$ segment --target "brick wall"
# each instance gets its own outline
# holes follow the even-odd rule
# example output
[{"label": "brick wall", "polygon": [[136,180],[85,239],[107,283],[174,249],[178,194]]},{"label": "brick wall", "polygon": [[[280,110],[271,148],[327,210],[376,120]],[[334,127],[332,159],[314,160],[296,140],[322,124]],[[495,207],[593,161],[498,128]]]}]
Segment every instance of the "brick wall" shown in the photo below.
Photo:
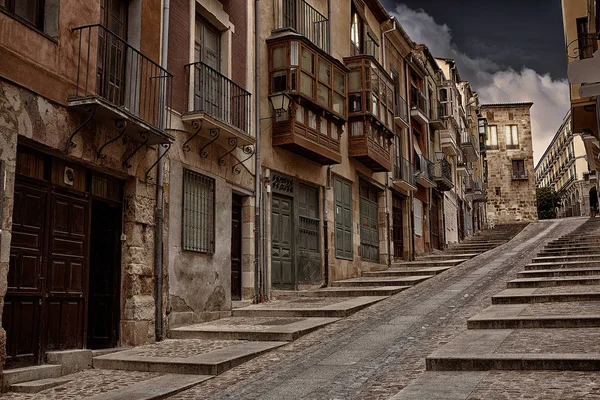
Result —
[{"label": "brick wall", "polygon": [[235,27],[235,31],[232,36],[232,53],[233,57],[232,68],[232,75],[231,79],[242,88],[246,88],[247,76],[247,63],[248,59],[247,40],[247,36],[248,11],[247,2],[236,0],[223,0],[223,9],[229,16],[231,22]]}]

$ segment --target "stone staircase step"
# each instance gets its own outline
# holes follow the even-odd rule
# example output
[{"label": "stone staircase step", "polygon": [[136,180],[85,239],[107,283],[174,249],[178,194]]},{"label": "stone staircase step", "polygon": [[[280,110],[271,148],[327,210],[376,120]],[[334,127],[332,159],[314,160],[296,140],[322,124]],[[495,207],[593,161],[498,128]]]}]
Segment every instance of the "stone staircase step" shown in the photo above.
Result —
[{"label": "stone staircase step", "polygon": [[431,278],[431,275],[417,275],[419,276],[389,277],[366,277],[356,278],[331,282],[332,287],[362,287],[366,286],[370,287],[393,286],[413,286],[426,280]]},{"label": "stone staircase step", "polygon": [[469,260],[462,258],[455,258],[449,259],[439,260],[423,261],[397,262],[392,264],[392,268],[398,269],[416,267],[416,268],[435,267],[441,267],[445,266],[452,267],[460,264]]},{"label": "stone staircase step", "polygon": [[552,251],[573,250],[582,250],[584,251],[589,250],[593,250],[600,251],[600,246],[597,246],[573,245],[557,247],[552,247],[547,245],[543,248],[544,252],[545,250]]},{"label": "stone staircase step", "polygon": [[525,271],[546,270],[550,270],[580,268],[585,268],[590,267],[592,268],[600,266],[600,260],[585,260],[583,261],[559,261],[555,262],[533,263],[529,264],[525,266]]},{"label": "stone staircase step", "polygon": [[88,398],[87,400],[120,400],[124,399],[131,400],[155,400],[167,398],[197,385],[203,382],[213,378],[213,376],[207,375],[171,374],[167,374],[158,377],[152,378],[136,384],[96,395]]},{"label": "stone staircase step", "polygon": [[262,304],[256,304],[243,308],[232,310],[232,315],[236,317],[315,317],[344,318],[369,306],[387,298],[387,296],[365,296],[352,298],[334,298],[333,301],[323,298],[317,298],[299,297],[286,301],[278,301]]},{"label": "stone staircase step", "polygon": [[450,269],[452,267],[446,266],[444,267],[410,268],[400,269],[391,269],[384,271],[375,271],[365,272],[361,275],[364,277],[394,277],[413,276],[417,276],[421,275],[426,276],[434,276]]},{"label": "stone staircase step", "polygon": [[298,291],[296,296],[317,297],[349,297],[372,296],[391,296],[410,288],[411,286],[381,286],[377,287],[332,287],[315,290],[303,291]]},{"label": "stone staircase step", "polygon": [[511,304],[524,304],[543,303],[566,302],[600,301],[600,290],[561,292],[541,292],[536,288],[528,288],[524,289],[507,289],[492,297],[492,305]]},{"label": "stone staircase step", "polygon": [[49,365],[40,365],[11,369],[7,369],[2,372],[2,391],[5,391],[9,387],[15,384],[32,381],[53,378],[60,378],[62,370],[62,365]]},{"label": "stone staircase step", "polygon": [[494,317],[490,318],[480,317],[473,317],[467,321],[467,325],[468,329],[524,329],[547,328],[577,328],[600,327],[600,314],[596,315],[547,316],[526,316],[504,317]]},{"label": "stone staircase step", "polygon": [[175,328],[170,330],[170,337],[174,339],[204,339],[227,340],[272,341],[293,341],[311,332],[329,324],[340,320],[340,318],[263,317],[232,317],[205,323],[198,324]]},{"label": "stone staircase step", "polygon": [[507,288],[536,288],[557,286],[590,285],[600,285],[600,276],[596,275],[594,276],[572,277],[556,277],[534,278],[524,278],[512,280],[507,283]]},{"label": "stone staircase step", "polygon": [[593,248],[589,249],[569,249],[555,250],[557,249],[549,250],[543,250],[538,253],[538,256],[555,256],[574,255],[578,255],[597,254],[599,249]]},{"label": "stone staircase step", "polygon": [[71,382],[71,379],[65,378],[46,378],[48,379],[43,379],[13,384],[8,387],[8,391],[12,392],[23,393],[38,393],[44,390],[49,389]]},{"label": "stone staircase step", "polygon": [[439,254],[435,254],[419,257],[415,260],[419,262],[424,261],[440,261],[447,260],[462,259],[467,260],[476,257],[480,253],[469,253],[451,254],[447,254],[441,253]]},{"label": "stone staircase step", "polygon": [[522,271],[517,274],[519,278],[544,277],[550,277],[573,276],[579,276],[600,275],[600,266],[595,267],[579,268],[566,268],[550,269],[530,270]]},{"label": "stone staircase step", "polygon": [[600,253],[595,254],[573,255],[546,256],[539,256],[532,259],[532,263],[551,263],[577,261],[595,261],[600,262]]},{"label": "stone staircase step", "polygon": [[[184,353],[167,351],[160,351],[164,346],[172,344],[175,340],[167,340],[153,345],[145,346],[93,358],[93,368],[176,374],[217,375],[262,354],[285,344],[285,342],[231,341],[178,341],[185,347],[190,349]],[[209,349],[202,349],[194,351],[194,343],[207,343]],[[225,346],[215,350],[210,347],[213,343]]]}]

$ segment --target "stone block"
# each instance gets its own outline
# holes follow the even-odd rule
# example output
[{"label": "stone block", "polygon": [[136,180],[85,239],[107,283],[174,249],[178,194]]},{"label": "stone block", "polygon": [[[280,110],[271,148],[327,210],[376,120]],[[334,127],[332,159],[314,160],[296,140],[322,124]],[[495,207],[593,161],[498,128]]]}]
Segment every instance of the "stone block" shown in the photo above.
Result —
[{"label": "stone block", "polygon": [[0,263],[7,263],[9,262],[10,254],[11,232],[8,230],[2,230],[2,232],[0,236]]},{"label": "stone block", "polygon": [[152,264],[142,263],[131,263],[126,265],[126,273],[130,275],[145,276],[153,276],[153,266]]},{"label": "stone block", "polygon": [[70,374],[91,368],[92,364],[92,351],[87,349],[79,349],[75,350],[59,351],[46,352],[46,360],[47,364],[62,365],[62,375],[66,375]]},{"label": "stone block", "polygon": [[147,344],[154,343],[154,334],[150,338],[148,335],[149,325],[149,321],[143,321],[121,320],[121,342],[122,346],[138,346]]},{"label": "stone block", "polygon": [[154,313],[155,307],[154,298],[151,296],[138,295],[134,295],[126,299],[125,303],[124,312],[124,320],[143,321],[149,321],[154,320]]}]

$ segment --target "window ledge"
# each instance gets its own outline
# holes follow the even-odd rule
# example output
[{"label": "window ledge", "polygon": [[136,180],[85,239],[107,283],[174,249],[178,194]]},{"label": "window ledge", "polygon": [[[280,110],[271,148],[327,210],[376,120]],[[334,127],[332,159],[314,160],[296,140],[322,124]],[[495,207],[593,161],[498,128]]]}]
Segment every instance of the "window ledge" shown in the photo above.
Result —
[{"label": "window ledge", "polygon": [[37,27],[33,24],[17,15],[10,12],[1,7],[0,8],[0,13],[16,21],[30,29],[51,42],[56,45],[58,45],[58,37],[53,37],[44,32]]}]

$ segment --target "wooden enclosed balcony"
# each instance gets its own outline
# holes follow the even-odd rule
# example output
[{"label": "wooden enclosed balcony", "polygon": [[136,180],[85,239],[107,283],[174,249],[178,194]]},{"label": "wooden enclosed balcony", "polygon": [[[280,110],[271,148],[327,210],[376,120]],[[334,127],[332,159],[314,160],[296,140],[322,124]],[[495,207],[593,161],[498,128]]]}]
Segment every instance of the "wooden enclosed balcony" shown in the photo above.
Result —
[{"label": "wooden enclosed balcony", "polygon": [[471,135],[469,131],[465,129],[461,134],[461,147],[464,155],[467,161],[476,161],[479,157],[479,142],[478,137]]},{"label": "wooden enclosed balcony", "polygon": [[350,121],[350,129],[348,155],[356,159],[375,172],[392,171],[391,152],[391,139],[388,133],[384,131],[375,124],[372,124],[373,120],[366,119],[363,121]]},{"label": "wooden enclosed balcony", "polygon": [[346,84],[347,70],[344,65],[326,53],[305,36],[301,36],[292,31],[278,32],[267,40],[269,55],[269,94],[285,93],[291,98],[289,109],[276,113],[273,109],[272,144],[285,149],[308,159],[324,165],[342,163],[340,144],[342,128],[347,118],[347,89]]}]

